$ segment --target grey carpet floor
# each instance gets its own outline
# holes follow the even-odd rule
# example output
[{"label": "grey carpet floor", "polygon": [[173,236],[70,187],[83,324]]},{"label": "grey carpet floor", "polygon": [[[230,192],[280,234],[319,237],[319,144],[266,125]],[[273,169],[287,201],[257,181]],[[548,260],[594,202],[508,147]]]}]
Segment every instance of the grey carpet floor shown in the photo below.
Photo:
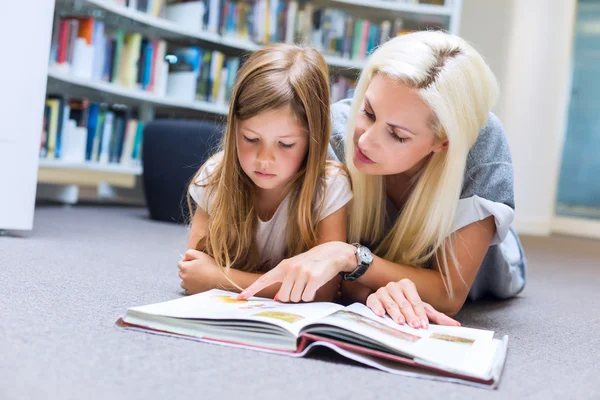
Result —
[{"label": "grey carpet floor", "polygon": [[566,237],[522,238],[529,260],[528,286],[518,298],[505,302],[485,301],[466,305],[458,317],[463,325],[493,330],[510,336],[508,358],[500,386],[494,391],[391,375],[348,362],[328,353],[318,353],[307,359],[298,359],[123,330],[114,326],[114,321],[130,306],[159,302],[180,296],[176,263],[185,246],[186,230],[183,226],[149,220],[145,208],[93,206],[39,206],[36,211],[34,231],[25,235],[0,238],[0,399],[107,399],[111,398],[150,399],[158,398],[197,399],[225,398],[240,399],[335,399],[400,398],[423,399],[504,398],[508,399],[539,398],[600,399],[600,379],[597,375],[600,364],[600,298],[598,282],[600,275],[600,242]]}]

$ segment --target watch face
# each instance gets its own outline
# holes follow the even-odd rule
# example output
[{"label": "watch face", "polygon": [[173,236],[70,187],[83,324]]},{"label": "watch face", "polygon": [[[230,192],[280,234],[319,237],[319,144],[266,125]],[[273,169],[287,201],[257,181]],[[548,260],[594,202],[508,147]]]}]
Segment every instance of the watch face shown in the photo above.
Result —
[{"label": "watch face", "polygon": [[373,256],[371,252],[367,247],[361,246],[358,250],[359,255],[361,262],[368,263],[366,264],[371,264],[373,260]]}]

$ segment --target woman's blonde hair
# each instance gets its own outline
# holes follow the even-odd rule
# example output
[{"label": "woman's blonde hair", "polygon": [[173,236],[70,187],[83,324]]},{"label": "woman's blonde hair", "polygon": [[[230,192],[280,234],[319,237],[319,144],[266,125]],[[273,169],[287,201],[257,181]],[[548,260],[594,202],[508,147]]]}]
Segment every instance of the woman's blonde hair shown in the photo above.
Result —
[{"label": "woman's blonde hair", "polygon": [[[349,230],[349,240],[367,243],[381,243],[375,252],[382,257],[394,262],[416,266],[426,266],[435,259],[450,297],[454,296],[453,283],[449,278],[449,260],[457,261],[449,239],[462,186],[467,156],[497,99],[498,89],[496,78],[478,52],[464,40],[456,36],[438,31],[424,31],[396,37],[385,43],[372,54],[362,72],[355,91],[348,126],[348,139],[353,136],[357,114],[371,80],[379,73],[413,89],[432,110],[433,118],[431,125],[438,141],[448,141],[448,147],[443,151],[431,154],[425,166],[416,179],[411,193],[391,231],[385,236],[384,225],[386,205],[386,196],[383,176],[366,175],[358,171],[351,156],[346,157],[353,184],[354,199],[350,209]],[[354,155],[354,140],[347,140],[345,154]]]},{"label": "woman's blonde hair", "polygon": [[[317,244],[317,214],[320,207],[313,207],[315,200],[323,190],[330,132],[330,104],[328,68],[323,56],[316,50],[295,45],[277,44],[264,47],[251,55],[239,70],[233,90],[227,123],[221,144],[220,159],[213,173],[203,182],[197,183],[199,171],[191,182],[205,187],[213,205],[205,235],[195,247],[212,256],[218,265],[248,271],[258,271],[260,259],[256,246],[255,235],[257,224],[257,215],[255,206],[256,186],[242,169],[238,159],[236,134],[240,122],[265,112],[289,106],[296,118],[309,136],[307,153],[304,162],[289,184],[290,197],[285,256],[289,257],[305,251]],[[188,196],[188,203],[192,212],[191,201]]]}]

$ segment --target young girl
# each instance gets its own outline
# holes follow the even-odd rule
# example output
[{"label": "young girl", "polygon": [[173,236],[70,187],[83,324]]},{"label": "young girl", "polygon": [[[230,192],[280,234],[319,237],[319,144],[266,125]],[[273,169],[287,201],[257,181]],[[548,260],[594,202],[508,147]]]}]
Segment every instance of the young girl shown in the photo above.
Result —
[{"label": "young girl", "polygon": [[[215,288],[234,290],[246,287],[282,260],[308,250],[316,245],[330,241],[346,241],[346,205],[352,196],[348,178],[343,166],[327,160],[330,131],[330,102],[327,64],[317,50],[290,45],[279,44],[266,47],[252,54],[240,70],[233,91],[228,120],[220,152],[210,158],[194,177],[188,192],[195,203],[189,241],[189,250],[179,263],[181,284],[188,295]],[[333,279],[316,293],[319,287],[307,288],[301,285],[309,280],[309,276],[299,276],[293,288],[289,280],[259,292],[261,296],[275,297],[281,285],[286,288],[283,301],[331,300],[338,290],[339,278]]]}]

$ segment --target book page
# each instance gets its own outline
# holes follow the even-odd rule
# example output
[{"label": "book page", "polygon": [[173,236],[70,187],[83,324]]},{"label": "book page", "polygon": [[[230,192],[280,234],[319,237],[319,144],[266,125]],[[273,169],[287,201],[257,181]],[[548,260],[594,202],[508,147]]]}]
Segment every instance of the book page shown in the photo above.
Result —
[{"label": "book page", "polygon": [[[380,317],[375,314],[367,307],[361,304],[356,303],[331,315],[318,322],[357,333],[379,343],[384,346],[423,361],[427,364],[454,372],[477,376],[485,376],[489,373],[489,369],[494,353],[491,343],[494,332],[462,327],[450,327],[430,325],[429,329],[414,329],[406,325],[398,325],[388,316]],[[318,330],[311,330],[311,333],[318,334]]]},{"label": "book page", "polygon": [[[292,304],[279,303],[273,300],[255,297],[245,300],[237,300],[237,293],[215,289],[206,292],[161,303],[131,308],[130,310],[137,314],[145,314],[176,318],[210,320],[240,320],[239,324],[243,325],[243,321],[257,321],[278,326],[297,336],[302,327],[343,308],[342,306],[332,303],[321,302]],[[234,323],[229,322],[228,325],[237,325]]]}]

